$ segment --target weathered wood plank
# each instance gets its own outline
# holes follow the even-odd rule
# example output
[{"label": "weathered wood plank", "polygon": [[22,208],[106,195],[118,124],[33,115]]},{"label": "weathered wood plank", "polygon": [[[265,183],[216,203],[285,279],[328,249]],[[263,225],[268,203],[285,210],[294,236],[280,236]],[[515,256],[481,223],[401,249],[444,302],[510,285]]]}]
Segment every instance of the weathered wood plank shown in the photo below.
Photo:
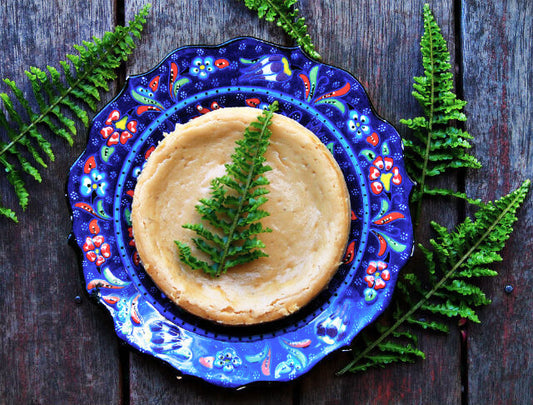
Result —
[{"label": "weathered wood plank", "polygon": [[[174,2],[154,2],[144,38],[134,58],[127,65],[127,74],[137,74],[152,68],[171,51],[182,46],[198,44],[219,44],[235,37],[249,35],[279,43],[285,44],[285,37],[276,26],[258,20],[256,15],[247,9],[241,1],[225,0],[191,2],[182,0]],[[263,390],[252,387],[239,392],[216,389],[204,382],[189,378],[177,381],[175,371],[155,360],[132,352],[130,359],[130,396],[131,404],[157,403],[218,404],[230,403],[277,404],[292,403],[292,384],[279,385],[274,389]],[[126,17],[128,19],[146,2],[137,0],[127,0],[125,3]]]},{"label": "weathered wood plank", "polygon": [[[411,95],[413,76],[422,74],[421,58],[419,44],[423,29],[422,13],[423,1],[389,2],[326,2],[314,1],[309,3],[311,8],[310,29],[325,62],[341,67],[351,72],[363,83],[378,113],[398,128],[402,136],[408,136],[405,126],[398,123],[401,118],[411,118],[422,113],[416,101]],[[452,332],[448,337],[421,332],[419,340],[420,348],[426,352],[427,358],[412,365],[396,365],[355,375],[335,377],[334,373],[344,366],[350,359],[349,354],[337,353],[302,378],[301,403],[326,403],[331,404],[358,403],[369,404],[392,403],[441,403],[452,404],[461,402],[460,343],[458,331],[452,327]],[[457,210],[453,203],[437,200],[429,200],[425,203],[416,237],[417,241],[427,241],[431,235],[428,225],[429,219],[436,219],[435,213],[439,213],[438,221],[446,226],[457,222]],[[453,63],[454,49],[454,11],[452,2],[434,2],[432,9],[448,41]],[[420,272],[423,265],[416,256],[411,263],[411,271]],[[442,180],[440,186],[457,187],[454,176]]]},{"label": "weathered wood plank", "polygon": [[[476,1],[465,1],[462,12],[464,55],[464,84],[468,118],[467,128],[475,137],[475,152],[482,162],[484,168],[468,175],[466,183],[469,194],[487,200],[496,199],[517,187],[526,178],[533,178],[532,124],[531,115],[533,108],[532,93],[533,73],[531,65],[533,54],[531,39],[533,15],[533,2],[517,0],[499,1]],[[494,279],[484,280],[481,284],[493,303],[481,312],[481,325],[469,325],[468,355],[469,403],[501,403],[528,404],[533,402],[533,374],[532,351],[529,337],[533,322],[531,314],[533,282],[530,269],[533,256],[533,199],[530,193],[521,211],[513,234],[504,252],[504,261],[495,268],[501,274]],[[505,292],[506,284],[515,289],[510,293]]]},{"label": "weathered wood plank", "polygon": [[[274,25],[258,19],[256,14],[245,7],[243,3],[237,0],[230,0],[200,1],[196,2],[184,0],[173,2],[161,1],[153,4],[142,42],[136,53],[136,57],[128,62],[127,66],[128,74],[139,74],[152,68],[164,58],[168,53],[181,46],[194,45],[216,45],[239,36],[253,36],[285,45],[289,44],[281,30]],[[126,19],[131,19],[135,12],[141,8],[146,2],[141,0],[125,0]]]},{"label": "weathered wood plank", "polygon": [[[117,403],[120,398],[117,344],[109,317],[86,298],[76,255],[66,242],[71,226],[64,191],[69,167],[86,145],[86,130],[78,125],[79,134],[72,149],[58,138],[50,140],[57,159],[43,172],[43,184],[28,180],[28,190],[31,194],[30,207],[20,216],[20,224],[16,225],[5,219],[0,219],[0,286],[0,323],[2,330],[0,337],[0,403],[26,404],[49,403]],[[13,78],[28,95],[31,88],[23,72],[31,66],[45,68],[49,64],[57,67],[68,52],[73,52],[72,45],[112,29],[114,24],[113,2],[41,1],[2,2],[0,9],[0,37],[3,62],[0,66],[0,76]],[[0,183],[1,200],[13,208],[16,204],[11,190],[6,183]],[[75,304],[75,296],[82,296],[81,304]],[[0,90],[7,92],[7,86],[1,82]]]},{"label": "weathered wood plank", "polygon": [[270,404],[274,405],[289,404],[293,402],[293,390],[297,388],[299,382],[272,384],[260,383],[237,390],[216,387],[197,378],[177,375],[176,371],[169,366],[153,358],[133,351],[130,356],[131,372],[131,386],[130,400],[132,405],[149,403],[155,405],[173,403],[192,405],[215,404],[266,405]]}]

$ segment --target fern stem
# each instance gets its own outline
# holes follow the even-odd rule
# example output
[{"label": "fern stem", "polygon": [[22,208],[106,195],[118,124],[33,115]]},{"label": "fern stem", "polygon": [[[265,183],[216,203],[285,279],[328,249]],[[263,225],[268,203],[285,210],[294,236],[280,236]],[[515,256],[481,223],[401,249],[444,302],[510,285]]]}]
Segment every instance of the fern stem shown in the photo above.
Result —
[{"label": "fern stem", "polygon": [[[432,133],[434,113],[435,97],[435,76],[432,72],[431,77],[430,96],[430,107],[428,115],[428,120],[426,148],[424,158],[424,162],[422,170],[422,174],[420,184],[420,197],[418,200],[414,218],[414,227],[418,228],[422,207],[422,203],[425,192],[425,181],[429,160],[429,156],[431,151]],[[432,71],[434,73],[435,60],[434,55],[433,34],[431,29],[427,30],[429,37],[430,62],[432,65]]]},{"label": "fern stem", "polygon": [[[255,174],[255,170],[250,170],[246,180],[245,188],[242,192],[237,209],[227,236],[221,260],[218,267],[222,273],[224,272],[224,268],[228,255],[229,248],[231,247],[231,243],[244,205],[245,197],[248,193]],[[263,122],[261,127],[260,136],[257,144],[260,145],[262,139],[265,134],[268,127],[274,111],[276,108],[275,106],[270,108],[269,113]],[[254,167],[256,160],[260,154],[260,148],[258,147],[255,152],[251,166]]]},{"label": "fern stem", "polygon": [[42,120],[52,112],[57,106],[61,104],[64,99],[68,97],[73,90],[88,77],[90,77],[94,69],[97,68],[100,60],[111,52],[117,45],[123,41],[126,36],[131,34],[129,32],[125,31],[122,36],[118,37],[115,42],[102,53],[98,61],[95,61],[90,65],[88,70],[84,70],[82,74],[77,77],[75,83],[67,88],[65,92],[59,96],[57,100],[53,103],[35,119],[21,132],[16,136],[0,150],[0,156],[2,156],[11,148],[27,135],[32,129],[42,122]]},{"label": "fern stem", "polygon": [[[284,13],[282,9],[276,6],[275,2],[274,2],[270,0],[265,0],[265,3],[269,5],[272,9],[274,9],[279,17],[279,19],[283,21],[290,29],[293,32],[298,32],[298,30],[296,24]],[[314,59],[320,60],[321,56],[313,49],[308,48],[308,51]],[[302,43],[303,47],[304,43]]]},{"label": "fern stem", "polygon": [[[516,204],[523,197],[519,192],[515,197],[492,223],[483,234],[474,244],[456,263],[435,285],[430,291],[426,294],[400,318],[378,338],[346,366],[335,374],[341,375],[347,372],[358,362],[376,348],[390,335],[427,302],[446,282],[454,273],[476,250],[481,244],[492,232],[499,223]],[[529,180],[526,180],[527,184],[529,184]]]},{"label": "fern stem", "polygon": [[265,1],[271,8],[275,10],[280,19],[284,21],[290,28],[291,26],[291,30],[295,30],[295,28],[296,28],[291,20],[287,18],[287,17],[282,10],[278,7],[277,7],[275,3],[270,0],[265,0]]},{"label": "fern stem", "polygon": [[[0,150],[0,156],[4,155],[6,152],[16,144],[30,132],[32,128],[37,127],[45,117],[49,115],[54,108],[60,104],[71,91],[75,86],[68,88],[66,93],[62,95],[36,118],[25,129],[16,136]],[[78,85],[80,81],[76,81],[76,85]]]}]

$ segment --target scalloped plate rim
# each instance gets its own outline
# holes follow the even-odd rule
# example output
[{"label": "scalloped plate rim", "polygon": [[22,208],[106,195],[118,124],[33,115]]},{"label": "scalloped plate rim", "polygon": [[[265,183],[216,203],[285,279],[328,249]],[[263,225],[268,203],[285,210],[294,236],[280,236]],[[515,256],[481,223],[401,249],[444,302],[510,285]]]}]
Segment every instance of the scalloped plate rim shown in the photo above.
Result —
[{"label": "scalloped plate rim", "polygon": [[[250,36],[240,36],[226,41],[217,45],[188,45],[177,48],[169,52],[152,68],[140,74],[128,75],[120,91],[98,111],[92,119],[88,131],[89,135],[86,148],[80,154],[70,167],[67,182],[67,199],[72,221],[72,229],[69,235],[70,245],[76,250],[79,261],[79,268],[84,280],[88,281],[85,274],[83,264],[84,260],[82,247],[76,241],[73,212],[73,205],[68,193],[68,186],[70,182],[70,177],[74,169],[87,154],[87,149],[95,123],[112,103],[116,103],[128,91],[130,80],[149,75],[159,69],[172,55],[181,51],[197,48],[208,49],[218,49],[240,41],[252,40],[290,53],[298,51],[311,62],[339,70],[359,84],[367,99],[372,115],[382,122],[387,124],[397,133],[396,128],[377,113],[364,87],[354,75],[342,68],[313,59],[299,46],[293,47],[280,45]],[[295,377],[299,377],[305,374],[328,355],[333,352],[348,346],[361,329],[375,320],[386,308],[390,303],[391,295],[385,301],[383,310],[374,312],[371,318],[354,333],[348,333],[343,339],[338,341],[334,346],[325,346],[325,353],[321,358],[314,362],[302,373]],[[228,387],[238,387],[245,385],[266,382],[270,383],[288,381],[294,379],[280,380],[273,380],[257,378],[244,383],[235,385],[227,382],[222,383],[215,379],[192,373],[188,373],[188,369],[182,370],[171,364],[176,370],[183,374],[199,378],[213,384]],[[116,334],[123,341],[141,353],[149,354],[168,364],[168,361],[143,349],[134,341],[129,340],[118,331],[116,320],[108,306],[99,299],[94,301],[100,306],[106,307],[109,314],[113,320]],[[410,195],[414,182],[406,175],[406,182]],[[91,298],[91,293],[84,287],[86,294]],[[398,273],[407,262],[408,258],[399,268]],[[400,141],[403,151],[403,144],[399,135]],[[412,250],[409,256],[412,256]]]}]

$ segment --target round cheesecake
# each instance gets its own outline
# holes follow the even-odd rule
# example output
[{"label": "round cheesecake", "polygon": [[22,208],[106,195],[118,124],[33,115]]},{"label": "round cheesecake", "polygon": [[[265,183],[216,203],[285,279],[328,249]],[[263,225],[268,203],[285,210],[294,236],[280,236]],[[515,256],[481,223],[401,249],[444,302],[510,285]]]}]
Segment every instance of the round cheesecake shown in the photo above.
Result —
[{"label": "round cheesecake", "polygon": [[270,127],[272,134],[266,154],[266,163],[273,168],[264,175],[270,180],[268,201],[260,207],[271,214],[261,221],[263,226],[272,229],[272,233],[263,233],[258,236],[266,245],[264,251],[268,256],[230,269],[218,277],[212,277],[199,270],[194,270],[181,262],[175,240],[185,242],[191,247],[193,255],[208,261],[207,257],[195,248],[190,238],[198,236],[193,231],[183,228],[183,224],[203,222],[194,207],[201,198],[209,197],[211,179],[224,175],[226,163],[230,162],[235,148],[235,141],[242,138],[245,128],[261,114],[260,110],[247,107],[215,110],[176,127],[174,132],[165,136],[150,156],[138,179],[133,198],[132,219],[135,242],[144,269],[163,292],[180,307],[197,316],[227,325],[250,325],[276,320],[298,311],[325,288],[341,263],[349,233],[350,221],[349,196],[342,172],[330,152],[314,134],[295,121],[275,113]]}]

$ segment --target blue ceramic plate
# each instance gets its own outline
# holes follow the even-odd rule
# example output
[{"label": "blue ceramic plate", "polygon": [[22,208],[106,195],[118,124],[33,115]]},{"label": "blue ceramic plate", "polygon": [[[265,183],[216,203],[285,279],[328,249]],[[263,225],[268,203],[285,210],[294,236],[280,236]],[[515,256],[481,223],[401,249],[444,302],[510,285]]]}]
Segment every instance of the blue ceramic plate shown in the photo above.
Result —
[{"label": "blue ceramic plate", "polygon": [[[349,344],[359,331],[377,317],[389,303],[398,273],[411,254],[413,239],[408,200],[412,184],[405,171],[400,137],[393,127],[375,114],[361,84],[346,71],[309,59],[299,48],[285,48],[251,38],[238,38],[218,46],[193,46],[177,49],[149,72],[129,78],[123,91],[94,118],[86,150],[72,166],[68,183],[68,197],[72,208],[73,236],[81,251],[83,271],[88,292],[110,311],[118,336],[135,348],[165,361],[184,374],[193,375],[220,386],[235,387],[258,381],[288,381],[304,374],[329,353]],[[315,133],[329,149],[341,167],[350,191],[352,226],[344,261],[328,288],[302,310],[283,320],[252,327],[230,327],[218,325],[193,316],[173,304],[155,285],[140,265],[130,222],[131,202],[137,178],[147,158],[165,132],[172,131],[175,126],[214,109],[232,106],[250,106],[260,108],[279,100],[281,113],[297,121]]]}]

